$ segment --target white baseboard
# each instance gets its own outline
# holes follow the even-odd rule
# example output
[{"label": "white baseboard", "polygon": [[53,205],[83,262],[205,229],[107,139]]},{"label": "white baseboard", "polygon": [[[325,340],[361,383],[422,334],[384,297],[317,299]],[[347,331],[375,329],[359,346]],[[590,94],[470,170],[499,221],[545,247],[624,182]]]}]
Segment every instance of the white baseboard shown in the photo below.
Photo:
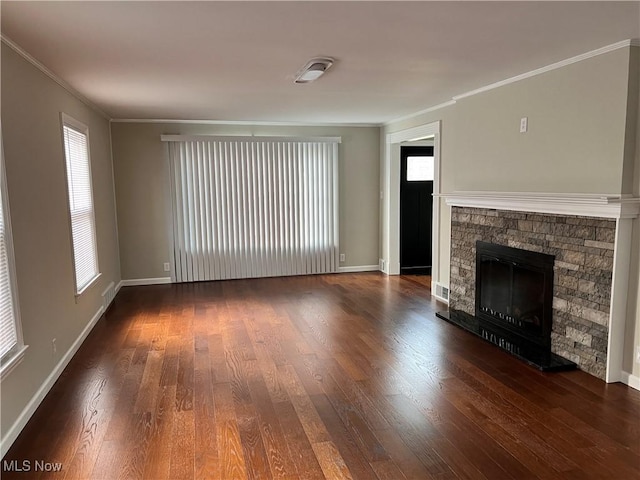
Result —
[{"label": "white baseboard", "polygon": [[436,299],[441,302],[446,304],[449,305],[449,300],[437,295],[433,293],[432,292],[432,297]]},{"label": "white baseboard", "polygon": [[155,278],[149,278],[133,279],[123,280],[119,283],[119,287],[134,286],[153,285],[164,284],[168,284],[172,283],[171,277],[159,277]]},{"label": "white baseboard", "polygon": [[362,272],[379,271],[379,266],[377,265],[366,265],[362,266],[357,266],[339,267],[338,272],[339,273],[349,273]]},{"label": "white baseboard", "polygon": [[4,457],[7,452],[50,390],[100,318],[104,312],[102,305],[97,312],[83,330],[69,349],[64,355],[25,407],[14,423],[3,438],[0,444],[0,458]]},{"label": "white baseboard", "polygon": [[122,287],[123,285],[123,280],[121,280],[116,284],[115,289],[115,293],[117,296],[117,294]]},{"label": "white baseboard", "polygon": [[621,375],[621,380],[622,382],[630,387],[640,391],[640,377],[636,376],[622,370]]},{"label": "white baseboard", "polygon": [[386,264],[385,260],[381,258],[380,260],[379,258],[379,270],[384,273],[387,274],[389,274],[388,273],[386,269]]}]

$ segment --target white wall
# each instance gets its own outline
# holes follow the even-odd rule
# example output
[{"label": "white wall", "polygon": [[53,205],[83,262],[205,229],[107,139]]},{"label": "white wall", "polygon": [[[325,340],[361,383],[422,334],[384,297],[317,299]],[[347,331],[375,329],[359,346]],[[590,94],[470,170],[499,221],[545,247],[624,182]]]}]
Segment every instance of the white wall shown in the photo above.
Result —
[{"label": "white wall", "polygon": [[169,187],[170,183],[166,145],[160,139],[161,134],[195,134],[309,136],[339,136],[343,139],[339,149],[340,161],[340,251],[346,255],[346,261],[340,266],[369,266],[378,264],[379,237],[378,212],[379,178],[378,168],[379,150],[379,127],[291,127],[154,123],[114,123],[112,129],[122,275],[124,279],[158,278],[168,276],[162,265],[170,260],[170,218]]},{"label": "white wall", "polygon": [[[57,365],[102,306],[102,293],[110,282],[119,283],[120,276],[115,216],[115,207],[108,121],[69,93],[3,43],[1,62],[2,127],[10,210],[13,229],[19,305],[25,344],[30,345],[23,360],[2,382],[1,431],[4,450],[6,440],[16,434],[14,424],[25,420],[27,406],[52,373],[58,372]],[[99,264],[102,275],[98,282],[76,300],[75,295],[71,240],[60,116],[60,112],[65,112],[89,127]],[[57,339],[57,354],[53,354],[52,338]]]}]

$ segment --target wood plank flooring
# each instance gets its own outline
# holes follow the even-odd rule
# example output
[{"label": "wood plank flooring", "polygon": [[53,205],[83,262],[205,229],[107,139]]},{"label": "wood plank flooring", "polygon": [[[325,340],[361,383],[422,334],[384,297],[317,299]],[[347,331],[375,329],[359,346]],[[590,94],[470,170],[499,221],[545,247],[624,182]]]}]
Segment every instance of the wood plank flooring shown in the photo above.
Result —
[{"label": "wood plank flooring", "polygon": [[[4,459],[2,478],[109,479],[558,479],[640,479],[640,393],[621,384],[607,384],[580,371],[544,375],[485,342],[435,317],[434,312],[445,307],[431,298],[426,277],[386,277],[377,272],[123,288]],[[30,472],[10,472],[6,467],[11,460],[32,462]],[[61,472],[35,471],[35,461],[62,463]]]}]

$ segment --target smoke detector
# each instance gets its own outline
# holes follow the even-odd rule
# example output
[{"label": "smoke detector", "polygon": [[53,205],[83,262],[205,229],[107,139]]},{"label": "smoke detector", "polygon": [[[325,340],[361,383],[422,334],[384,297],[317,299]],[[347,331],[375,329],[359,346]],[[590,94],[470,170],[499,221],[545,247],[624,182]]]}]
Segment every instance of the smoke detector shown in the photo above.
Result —
[{"label": "smoke detector", "polygon": [[324,74],[334,63],[334,59],[327,57],[318,57],[312,59],[308,62],[298,72],[294,81],[295,83],[300,84],[309,83],[315,80]]}]

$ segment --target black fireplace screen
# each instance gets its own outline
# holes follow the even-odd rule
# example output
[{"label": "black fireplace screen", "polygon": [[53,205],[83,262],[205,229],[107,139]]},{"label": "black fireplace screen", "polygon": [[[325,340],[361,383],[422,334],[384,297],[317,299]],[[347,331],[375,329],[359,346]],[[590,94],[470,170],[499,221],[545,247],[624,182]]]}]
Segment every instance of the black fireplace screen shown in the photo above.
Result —
[{"label": "black fireplace screen", "polygon": [[553,288],[553,268],[554,256],[482,242],[477,242],[476,275],[476,316],[508,329],[534,342],[545,345],[550,343],[551,319]]}]

